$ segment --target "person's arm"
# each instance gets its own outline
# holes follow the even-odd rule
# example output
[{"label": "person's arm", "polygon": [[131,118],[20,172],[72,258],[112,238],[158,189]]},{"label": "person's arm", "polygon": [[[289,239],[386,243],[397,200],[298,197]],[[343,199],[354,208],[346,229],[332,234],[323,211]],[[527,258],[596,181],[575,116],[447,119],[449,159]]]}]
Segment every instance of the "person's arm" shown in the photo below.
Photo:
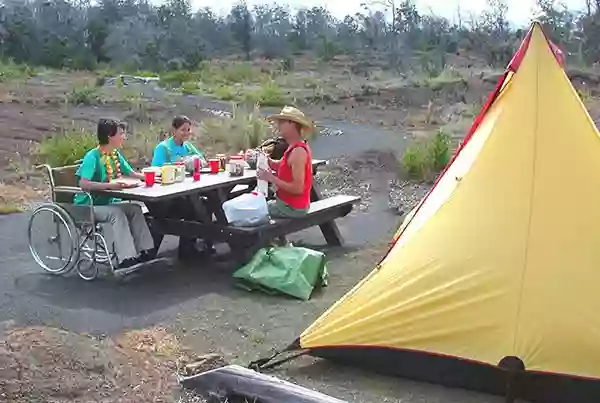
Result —
[{"label": "person's arm", "polygon": [[287,182],[273,176],[272,183],[278,187],[276,188],[282,189],[292,194],[298,195],[303,193],[305,182],[305,175],[307,158],[308,158],[306,150],[300,147],[293,150],[289,155],[289,163],[292,173],[293,182]]},{"label": "person's arm", "polygon": [[118,153],[118,157],[120,162],[121,168],[121,172],[123,176],[135,178],[135,179],[144,180],[144,175],[135,171],[131,166],[127,160],[120,154],[122,153]]},{"label": "person's arm", "polygon": [[208,166],[208,162],[206,158],[202,152],[193,144],[190,142],[188,142],[188,148],[191,154],[199,157],[201,162],[201,165],[204,167]]},{"label": "person's arm", "polygon": [[80,178],[79,183],[79,187],[83,190],[89,192],[97,190],[103,190],[116,189],[122,187],[114,183],[106,183],[93,181],[97,168],[98,162],[96,156],[92,153],[85,154],[85,156],[76,174]]}]

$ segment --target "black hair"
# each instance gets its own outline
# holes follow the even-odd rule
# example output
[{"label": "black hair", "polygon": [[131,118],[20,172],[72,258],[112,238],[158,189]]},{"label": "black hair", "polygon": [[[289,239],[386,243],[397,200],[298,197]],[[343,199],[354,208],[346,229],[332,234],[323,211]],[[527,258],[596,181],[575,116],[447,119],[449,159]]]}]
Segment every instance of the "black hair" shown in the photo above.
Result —
[{"label": "black hair", "polygon": [[183,115],[177,115],[172,121],[172,126],[174,129],[178,129],[182,127],[183,125],[187,123],[191,125],[191,121],[187,116]]},{"label": "black hair", "polygon": [[115,136],[119,129],[126,130],[126,123],[113,119],[103,118],[98,121],[97,130],[97,137],[99,145],[105,145],[109,143],[109,138]]}]

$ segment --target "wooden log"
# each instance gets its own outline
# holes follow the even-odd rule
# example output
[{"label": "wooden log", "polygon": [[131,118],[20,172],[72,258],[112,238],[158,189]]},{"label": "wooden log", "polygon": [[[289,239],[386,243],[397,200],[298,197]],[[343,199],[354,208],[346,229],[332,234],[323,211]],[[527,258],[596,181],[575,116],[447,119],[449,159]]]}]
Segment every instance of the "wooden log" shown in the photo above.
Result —
[{"label": "wooden log", "polygon": [[181,384],[186,388],[191,389],[204,397],[209,397],[223,401],[238,397],[245,398],[248,402],[265,403],[348,403],[332,397],[271,376],[262,374],[257,372],[237,365],[229,365],[227,366],[182,379]]}]

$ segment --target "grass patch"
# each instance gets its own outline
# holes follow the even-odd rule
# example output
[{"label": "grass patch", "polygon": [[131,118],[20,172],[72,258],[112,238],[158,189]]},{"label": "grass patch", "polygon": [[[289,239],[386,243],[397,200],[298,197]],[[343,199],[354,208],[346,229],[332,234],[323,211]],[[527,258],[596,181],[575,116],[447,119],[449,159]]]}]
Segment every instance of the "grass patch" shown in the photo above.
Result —
[{"label": "grass patch", "polygon": [[62,132],[50,137],[43,139],[35,152],[36,156],[43,162],[48,164],[53,167],[69,165],[73,164],[84,156],[87,151],[97,146],[97,137],[81,128],[72,125],[62,130]]},{"label": "grass patch", "polygon": [[451,139],[449,134],[440,129],[433,137],[425,140],[421,139],[416,140],[408,146],[403,155],[401,161],[403,169],[410,178],[419,180],[432,181],[439,172],[449,163],[451,155]]},{"label": "grass patch", "polygon": [[24,80],[36,75],[36,71],[31,67],[25,64],[18,64],[10,60],[0,62],[0,83],[17,80]]},{"label": "grass patch", "polygon": [[0,181],[0,215],[4,215],[22,212],[24,211],[23,205],[27,202],[39,198],[40,196],[35,190],[23,184],[14,185],[2,183]]},{"label": "grass patch", "polygon": [[256,147],[273,133],[271,126],[262,116],[258,105],[257,104],[250,110],[244,107],[240,107],[233,103],[233,108],[232,117],[216,117],[203,120],[200,126],[200,133],[202,137],[204,146],[210,148],[215,152],[237,153],[238,151]]},{"label": "grass patch", "polygon": [[24,211],[21,207],[14,205],[5,205],[0,203],[0,215],[5,215],[23,212]]},{"label": "grass patch", "polygon": [[412,81],[412,84],[417,87],[424,87],[429,88],[434,90],[438,90],[448,86],[459,84],[466,84],[466,80],[458,70],[447,68],[442,70],[437,74],[425,75],[417,78]]}]

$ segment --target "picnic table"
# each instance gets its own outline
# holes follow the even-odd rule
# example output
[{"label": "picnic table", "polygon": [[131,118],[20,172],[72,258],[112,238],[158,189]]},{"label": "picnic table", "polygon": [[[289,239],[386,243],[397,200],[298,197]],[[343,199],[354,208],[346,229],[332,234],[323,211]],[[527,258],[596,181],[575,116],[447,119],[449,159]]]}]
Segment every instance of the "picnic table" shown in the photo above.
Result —
[{"label": "picnic table", "polygon": [[[258,228],[236,228],[229,225],[222,207],[224,202],[242,193],[252,191],[256,184],[256,171],[247,169],[242,176],[230,176],[226,171],[217,174],[201,173],[200,181],[195,181],[190,177],[186,177],[184,181],[166,185],[156,184],[151,187],[143,186],[119,190],[103,190],[96,193],[131,201],[143,202],[148,210],[147,219],[155,241],[155,247],[157,251],[165,235],[196,237],[212,242],[227,242],[234,253],[243,260],[268,238],[280,236],[318,224],[328,244],[335,245],[342,245],[343,239],[333,218],[348,214],[358,197],[346,196],[333,203],[323,198],[314,180],[311,192],[311,210],[307,216],[293,220],[293,226],[285,220],[279,220]],[[193,207],[194,219],[175,218],[165,207],[165,202],[176,198],[183,199]],[[326,164],[326,160],[312,160],[313,175],[317,173],[318,168]],[[336,210],[334,215],[331,210]]]}]

